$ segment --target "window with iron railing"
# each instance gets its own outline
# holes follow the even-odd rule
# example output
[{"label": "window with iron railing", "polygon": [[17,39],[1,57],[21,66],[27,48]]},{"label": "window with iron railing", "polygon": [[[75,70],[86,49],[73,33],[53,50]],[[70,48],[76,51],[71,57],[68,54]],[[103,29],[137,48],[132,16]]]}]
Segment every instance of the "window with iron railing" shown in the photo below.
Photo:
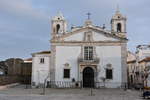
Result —
[{"label": "window with iron railing", "polygon": [[84,60],[93,60],[93,47],[91,46],[85,46],[84,49]]}]

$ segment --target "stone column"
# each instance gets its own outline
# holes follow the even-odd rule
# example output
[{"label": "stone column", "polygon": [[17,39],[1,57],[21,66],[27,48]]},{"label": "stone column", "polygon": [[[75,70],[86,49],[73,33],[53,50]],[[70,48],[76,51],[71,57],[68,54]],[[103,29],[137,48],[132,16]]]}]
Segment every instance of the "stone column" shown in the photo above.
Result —
[{"label": "stone column", "polygon": [[55,65],[56,61],[56,46],[52,45],[51,46],[51,58],[50,62],[51,60],[50,65],[50,79],[51,81],[55,81],[55,73],[56,75],[55,70],[56,65],[55,67],[56,63]]},{"label": "stone column", "polygon": [[125,83],[127,83],[127,46],[126,42],[124,43],[122,43],[121,46],[121,63],[122,69],[121,67],[122,71],[121,69],[122,73],[121,71],[122,75],[122,85],[124,86]]}]

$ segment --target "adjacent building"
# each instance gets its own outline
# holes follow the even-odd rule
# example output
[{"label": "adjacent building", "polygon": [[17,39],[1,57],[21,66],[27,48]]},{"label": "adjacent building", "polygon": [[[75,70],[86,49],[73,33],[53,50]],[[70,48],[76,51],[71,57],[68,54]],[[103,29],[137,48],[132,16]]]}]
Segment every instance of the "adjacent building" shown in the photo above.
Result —
[{"label": "adjacent building", "polygon": [[150,71],[149,73],[150,67],[150,45],[138,45],[136,48],[136,52],[135,54],[130,52],[128,52],[127,62],[128,66],[128,80],[129,86],[133,87],[134,85],[138,84],[142,84],[147,87],[150,87]]},{"label": "adjacent building", "polygon": [[136,60],[136,55],[133,53],[129,51],[128,50],[127,57],[127,66],[128,64],[127,69],[128,81],[128,85],[129,87],[133,87],[138,81],[137,82],[138,78],[138,73],[137,75],[138,68]]},{"label": "adjacent building", "polygon": [[150,57],[150,45],[138,45],[136,48],[136,52],[137,60],[139,61],[147,57]]},{"label": "adjacent building", "polygon": [[22,84],[31,84],[31,80],[32,66],[32,58],[27,58],[29,59],[24,59],[24,62],[21,63],[21,71],[20,78],[21,76],[20,80]]},{"label": "adjacent building", "polygon": [[36,87],[42,86],[43,86],[43,85],[45,81],[46,79],[46,81],[50,81],[50,66],[51,62],[50,64],[51,59],[50,61],[51,56],[51,52],[49,51],[40,51],[42,52],[33,53],[32,56],[32,86],[38,86]]},{"label": "adjacent building", "polygon": [[7,75],[8,71],[8,67],[5,62],[6,61],[0,61],[0,75],[2,76],[3,75]]}]

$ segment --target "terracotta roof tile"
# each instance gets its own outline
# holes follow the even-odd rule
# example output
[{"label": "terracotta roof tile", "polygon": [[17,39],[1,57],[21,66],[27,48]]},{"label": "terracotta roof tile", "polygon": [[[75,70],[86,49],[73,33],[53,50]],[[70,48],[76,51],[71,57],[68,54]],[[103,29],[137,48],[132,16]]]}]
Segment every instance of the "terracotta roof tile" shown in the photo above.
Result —
[{"label": "terracotta roof tile", "polygon": [[150,57],[147,57],[145,58],[138,62],[146,62],[150,61]]},{"label": "terracotta roof tile", "polygon": [[32,61],[32,58],[26,58],[28,59],[24,59],[24,61]]},{"label": "terracotta roof tile", "polygon": [[41,54],[51,54],[51,51],[42,51],[40,52],[32,53],[32,55]]},{"label": "terracotta roof tile", "polygon": [[127,61],[128,65],[130,63],[135,63],[137,61],[135,60],[130,60],[132,61]]},{"label": "terracotta roof tile", "polygon": [[50,54],[52,52],[50,51],[42,51],[40,52],[35,53],[37,54]]}]

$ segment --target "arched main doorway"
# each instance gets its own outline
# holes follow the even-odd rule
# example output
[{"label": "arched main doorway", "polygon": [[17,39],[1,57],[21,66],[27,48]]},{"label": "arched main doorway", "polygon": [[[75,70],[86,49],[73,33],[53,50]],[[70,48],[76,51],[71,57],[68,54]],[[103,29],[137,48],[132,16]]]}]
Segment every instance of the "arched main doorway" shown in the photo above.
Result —
[{"label": "arched main doorway", "polygon": [[92,68],[88,67],[86,67],[83,71],[83,87],[94,87],[94,70]]}]

